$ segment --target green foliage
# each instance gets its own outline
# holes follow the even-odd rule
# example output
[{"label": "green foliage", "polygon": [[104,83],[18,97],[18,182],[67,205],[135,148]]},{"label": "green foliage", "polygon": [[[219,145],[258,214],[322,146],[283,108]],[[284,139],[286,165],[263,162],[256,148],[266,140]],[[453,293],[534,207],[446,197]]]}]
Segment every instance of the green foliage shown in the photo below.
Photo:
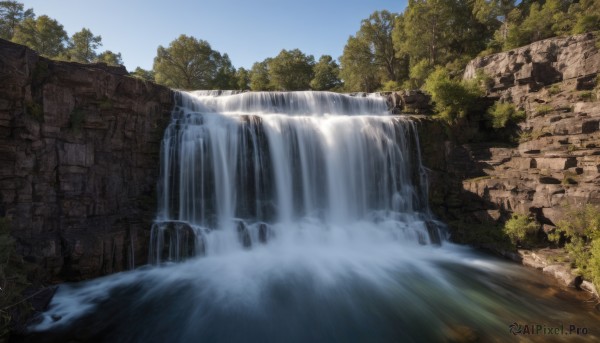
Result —
[{"label": "green foliage", "polygon": [[12,40],[17,43],[25,45],[36,51],[41,55],[53,58],[58,56],[65,51],[65,43],[68,39],[66,32],[61,24],[44,14],[36,19],[30,17],[23,20],[16,28]]},{"label": "green foliage", "polygon": [[318,64],[314,64],[313,71],[314,76],[310,83],[311,89],[316,90],[324,91],[325,90],[331,90],[340,86],[342,81],[339,78],[339,66],[336,62],[330,55],[324,55],[320,57]]},{"label": "green foliage", "polygon": [[250,72],[241,66],[236,72],[236,89],[242,90],[246,90],[250,89]]},{"label": "green foliage", "polygon": [[171,42],[167,48],[159,46],[157,50],[157,55],[154,60],[153,69],[155,73],[155,79],[157,83],[173,88],[188,90],[201,89],[212,89],[222,58],[220,54],[212,49],[208,42],[184,35],[180,35],[178,38]]},{"label": "green foliage", "polygon": [[270,82],[273,89],[283,91],[306,90],[310,89],[310,83],[313,78],[313,67],[315,63],[313,55],[306,55],[298,49],[290,50],[289,51],[284,49],[275,57],[268,62],[268,70]]},{"label": "green foliage", "polygon": [[514,246],[509,238],[499,225],[492,223],[486,223],[476,224],[471,221],[470,222],[460,221],[454,221],[448,223],[452,231],[452,241],[463,244],[467,244],[478,247],[482,247],[487,249],[491,249],[495,251],[502,251],[513,250]]},{"label": "green foliage", "polygon": [[582,91],[578,96],[580,100],[585,102],[592,101],[594,97],[594,93],[590,91]]},{"label": "green foliage", "polygon": [[586,15],[582,15],[578,18],[576,23],[573,28],[573,33],[578,34],[593,31],[600,30],[600,14],[597,13],[593,14]]},{"label": "green foliage", "polygon": [[237,89],[237,84],[236,71],[232,64],[228,54],[221,55],[217,52],[215,52],[216,61],[217,69],[215,77],[212,83],[212,89],[220,89],[224,90],[229,89]]},{"label": "green foliage", "polygon": [[372,62],[377,68],[378,72],[381,76],[383,81],[399,81],[401,77],[406,76],[406,66],[403,62],[402,58],[398,58],[395,50],[392,36],[394,28],[397,22],[396,14],[385,11],[377,11],[371,14],[368,19],[363,20],[359,31],[357,32],[356,37],[367,42],[371,48]]},{"label": "green foliage", "polygon": [[476,71],[476,75],[474,79],[474,83],[476,83],[479,87],[481,89],[486,92],[491,90],[494,84],[494,82],[493,78],[486,74],[483,69],[477,69]]},{"label": "green foliage", "polygon": [[22,301],[22,293],[29,284],[27,277],[29,269],[16,252],[16,244],[10,233],[10,222],[5,217],[0,217],[0,341],[7,337],[11,327],[11,321],[15,314],[25,315],[32,309],[29,303]]},{"label": "green foliage", "polygon": [[540,229],[540,225],[532,218],[526,215],[517,214],[515,213],[505,224],[504,231],[510,239],[512,243],[516,245],[529,246],[535,243],[537,234]]},{"label": "green foliage", "polygon": [[430,94],[435,104],[436,111],[450,124],[455,123],[459,120],[466,118],[467,114],[477,107],[477,100],[483,94],[475,83],[463,82],[456,80],[450,78],[446,69],[441,67],[436,67],[435,71],[427,78],[423,88]]},{"label": "green foliage", "polygon": [[568,252],[574,267],[577,267],[581,275],[585,278],[593,281],[597,288],[600,285],[600,211],[594,205],[588,204],[584,206],[572,207],[567,207],[564,219],[558,222],[555,234],[549,235],[549,239],[559,242],[562,236],[566,239],[565,250]]},{"label": "green foliage", "polygon": [[269,63],[270,59],[268,58],[262,62],[258,62],[254,63],[252,68],[250,72],[250,89],[253,91],[265,91],[270,90],[271,85],[270,81],[269,72]]},{"label": "green foliage", "polygon": [[154,71],[150,70],[146,70],[140,67],[137,67],[131,74],[130,72],[130,76],[145,80],[154,82],[155,78],[155,74]]},{"label": "green foliage", "polygon": [[68,44],[68,47],[65,53],[69,60],[82,63],[90,63],[98,57],[96,50],[102,45],[102,40],[101,36],[94,36],[92,32],[86,28],[83,29],[72,36]]},{"label": "green foliage", "polygon": [[554,109],[551,105],[547,105],[543,104],[541,105],[539,105],[536,109],[536,115],[544,115],[554,111]]},{"label": "green foliage", "polygon": [[410,89],[416,89],[422,87],[425,82],[427,78],[435,69],[428,59],[424,59],[414,64],[410,69],[409,75]]},{"label": "green foliage", "polygon": [[401,90],[401,86],[395,81],[386,81],[382,86],[380,90],[385,92],[392,91],[396,91]]},{"label": "green foliage", "polygon": [[561,91],[561,87],[559,85],[555,84],[551,86],[547,89],[549,95],[553,96],[560,93]]},{"label": "green foliage", "polygon": [[118,66],[123,64],[121,53],[115,53],[109,50],[106,50],[98,55],[95,59],[94,62],[106,63],[107,65],[112,66]]},{"label": "green foliage", "polygon": [[23,4],[16,1],[0,1],[0,38],[10,40],[13,38],[16,28],[22,21],[28,18],[33,18],[34,14],[32,9],[25,10]]},{"label": "green foliage", "polygon": [[517,123],[526,119],[525,111],[517,110],[513,103],[504,103],[497,101],[488,109],[486,113],[489,122],[491,122],[491,126],[496,129],[504,128],[509,123]]},{"label": "green foliage", "polygon": [[369,42],[362,38],[350,36],[345,46],[343,54],[340,59],[341,65],[340,77],[344,82],[344,89],[347,91],[357,91],[372,92],[380,87],[379,69],[374,63],[373,56]]}]

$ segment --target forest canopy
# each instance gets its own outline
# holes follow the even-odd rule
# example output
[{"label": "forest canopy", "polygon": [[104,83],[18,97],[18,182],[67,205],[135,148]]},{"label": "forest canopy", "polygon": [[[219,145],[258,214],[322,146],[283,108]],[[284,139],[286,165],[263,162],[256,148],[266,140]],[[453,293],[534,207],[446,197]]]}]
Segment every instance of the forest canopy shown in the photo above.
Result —
[{"label": "forest canopy", "polygon": [[[328,55],[321,55],[318,59],[297,49],[283,50],[277,55],[257,62],[249,69],[234,67],[227,54],[214,50],[208,41],[182,34],[166,46],[158,46],[152,70],[137,67],[130,75],[178,89],[230,89],[262,91],[267,90],[322,90],[352,92],[371,92],[381,90],[413,89],[423,87],[431,74],[443,68],[448,77],[455,78],[461,75],[468,61],[475,57],[512,49],[545,38],[600,30],[600,0],[557,0],[535,1],[495,0],[409,0],[404,12],[376,11],[360,22],[356,34],[349,36],[341,56],[337,59]],[[33,10],[16,1],[0,1],[0,38],[26,45],[49,58],[86,63],[102,62],[111,65],[123,64],[121,54],[108,50],[100,52],[102,37],[85,28],[69,36],[58,21],[45,15],[37,16]]]}]

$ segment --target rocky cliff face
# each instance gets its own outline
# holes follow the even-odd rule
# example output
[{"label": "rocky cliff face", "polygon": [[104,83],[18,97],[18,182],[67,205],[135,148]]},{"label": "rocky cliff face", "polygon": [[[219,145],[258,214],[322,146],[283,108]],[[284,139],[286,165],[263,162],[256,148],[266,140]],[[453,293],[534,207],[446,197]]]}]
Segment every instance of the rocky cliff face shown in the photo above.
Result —
[{"label": "rocky cliff face", "polygon": [[[511,102],[527,112],[527,120],[520,124],[519,142],[514,144],[480,143],[457,145],[447,142],[443,147],[439,141],[435,149],[438,156],[431,167],[434,178],[432,201],[439,212],[449,220],[458,219],[482,223],[495,222],[514,212],[534,214],[549,230],[565,215],[565,204],[600,203],[600,96],[596,82],[600,68],[600,54],[598,50],[598,39],[593,33],[575,36],[543,40],[518,49],[473,60],[466,69],[465,78],[473,78],[480,70],[491,78],[488,97]],[[435,188],[437,179],[442,179],[437,194]]]},{"label": "rocky cliff face", "polygon": [[52,61],[41,57],[28,48],[0,40],[0,161],[0,216],[9,218],[13,235],[18,239],[18,251],[28,260],[39,264],[54,280],[74,280],[93,277],[126,269],[133,264],[142,264],[146,261],[148,233],[155,210],[155,191],[158,174],[160,142],[171,112],[173,95],[170,89],[127,76],[123,68]]}]

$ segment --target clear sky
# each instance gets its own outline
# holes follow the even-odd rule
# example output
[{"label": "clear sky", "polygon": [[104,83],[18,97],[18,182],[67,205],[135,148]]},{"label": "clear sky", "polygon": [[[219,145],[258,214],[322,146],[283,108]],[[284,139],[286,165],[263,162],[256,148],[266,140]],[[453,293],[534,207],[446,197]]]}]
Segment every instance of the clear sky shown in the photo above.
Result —
[{"label": "clear sky", "polygon": [[63,25],[69,36],[85,27],[90,29],[95,35],[102,35],[103,49],[121,53],[127,69],[131,71],[138,66],[150,70],[159,45],[166,46],[181,34],[185,34],[208,41],[214,49],[222,53],[228,53],[235,67],[250,68],[254,62],[261,61],[268,57],[274,57],[283,49],[299,49],[318,58],[324,53],[339,58],[349,36],[354,35],[360,26],[360,21],[367,18],[373,11],[385,9],[392,12],[402,12],[406,6],[406,0],[192,0],[43,0],[19,0],[28,8],[33,8],[37,16],[46,14],[55,19]]}]

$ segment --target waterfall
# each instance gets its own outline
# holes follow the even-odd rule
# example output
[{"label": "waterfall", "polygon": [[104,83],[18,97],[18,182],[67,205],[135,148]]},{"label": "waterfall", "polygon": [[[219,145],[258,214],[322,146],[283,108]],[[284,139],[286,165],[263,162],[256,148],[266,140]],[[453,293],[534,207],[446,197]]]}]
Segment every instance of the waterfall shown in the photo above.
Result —
[{"label": "waterfall", "polygon": [[[566,296],[566,291],[548,287],[538,274],[446,241],[442,246],[439,226],[431,218],[427,205],[426,174],[420,160],[417,132],[409,119],[388,115],[383,98],[374,96],[354,97],[328,93],[247,93],[207,92],[177,93],[177,105],[163,141],[159,195],[160,207],[151,234],[150,259],[156,264],[80,283],[60,285],[47,310],[29,327],[28,342],[178,342],[432,342],[488,340],[502,342],[514,337],[508,326],[535,323],[549,328],[568,323],[587,328],[599,327],[600,315]],[[586,341],[599,341],[598,333],[590,331]]]},{"label": "waterfall", "polygon": [[161,175],[159,185],[159,211],[152,233],[150,261],[180,260],[193,255],[215,254],[251,247],[271,240],[314,239],[325,231],[338,231],[342,235],[355,234],[350,227],[363,225],[360,235],[381,234],[390,239],[416,242],[422,244],[439,243],[439,231],[430,219],[427,203],[426,173],[421,163],[417,131],[413,122],[402,117],[388,115],[386,100],[380,96],[359,97],[326,92],[263,92],[239,93],[228,91],[178,92],[172,120],[164,135],[161,152]]}]

